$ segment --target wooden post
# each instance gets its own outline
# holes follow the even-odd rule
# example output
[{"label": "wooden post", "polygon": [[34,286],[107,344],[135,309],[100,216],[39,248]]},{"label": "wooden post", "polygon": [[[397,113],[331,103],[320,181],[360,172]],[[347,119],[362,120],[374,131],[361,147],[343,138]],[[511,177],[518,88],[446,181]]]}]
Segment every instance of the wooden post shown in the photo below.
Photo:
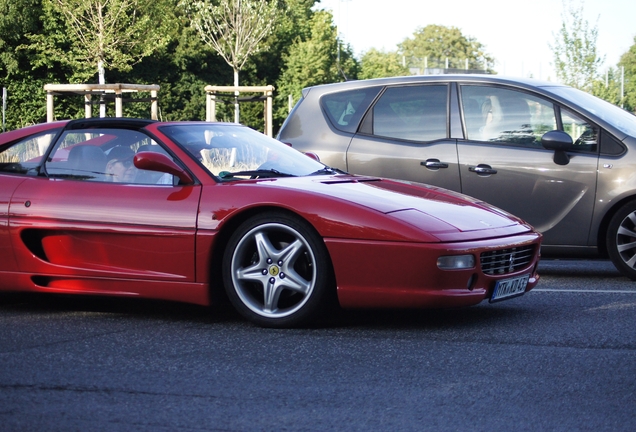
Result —
[{"label": "wooden post", "polygon": [[156,90],[151,90],[151,119],[154,120],[158,120],[158,95]]},{"label": "wooden post", "polygon": [[266,102],[266,117],[265,132],[269,137],[273,137],[273,106],[272,93],[273,87],[269,86],[270,88],[265,93],[267,97]]},{"label": "wooden post", "polygon": [[205,100],[206,112],[205,121],[210,123],[211,119],[211,95],[210,93],[206,91],[205,96]]},{"label": "wooden post", "polygon": [[123,94],[121,89],[116,89],[115,92],[115,117],[122,117],[123,115],[123,103],[122,98]]},{"label": "wooden post", "polygon": [[206,91],[206,121],[211,122],[216,122],[216,91]]},{"label": "wooden post", "polygon": [[211,96],[211,117],[210,121],[215,122],[217,121],[216,114],[216,93],[212,93]]},{"label": "wooden post", "polygon": [[92,116],[92,110],[91,99],[92,97],[90,93],[88,93],[84,95],[85,103],[85,118],[91,118]]},{"label": "wooden post", "polygon": [[54,120],[54,97],[51,91],[47,91],[47,122],[53,122]]}]

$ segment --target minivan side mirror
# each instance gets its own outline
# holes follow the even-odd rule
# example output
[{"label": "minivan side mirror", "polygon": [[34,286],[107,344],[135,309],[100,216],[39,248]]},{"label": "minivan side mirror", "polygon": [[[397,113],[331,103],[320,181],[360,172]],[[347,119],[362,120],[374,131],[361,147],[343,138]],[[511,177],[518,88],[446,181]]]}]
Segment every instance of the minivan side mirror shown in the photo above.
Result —
[{"label": "minivan side mirror", "polygon": [[555,130],[544,133],[540,141],[543,147],[549,150],[553,150],[555,152],[553,160],[557,165],[567,165],[570,160],[570,156],[566,153],[573,148],[573,142],[570,135],[563,131]]}]

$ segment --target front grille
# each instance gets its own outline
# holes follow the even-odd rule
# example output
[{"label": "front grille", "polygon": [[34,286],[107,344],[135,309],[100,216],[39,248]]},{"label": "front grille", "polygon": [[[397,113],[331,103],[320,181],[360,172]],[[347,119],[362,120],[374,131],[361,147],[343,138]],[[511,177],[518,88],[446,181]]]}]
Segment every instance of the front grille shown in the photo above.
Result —
[{"label": "front grille", "polygon": [[515,272],[526,267],[532,260],[535,250],[535,244],[526,246],[483,252],[480,257],[480,261],[483,273],[491,275],[502,275]]}]

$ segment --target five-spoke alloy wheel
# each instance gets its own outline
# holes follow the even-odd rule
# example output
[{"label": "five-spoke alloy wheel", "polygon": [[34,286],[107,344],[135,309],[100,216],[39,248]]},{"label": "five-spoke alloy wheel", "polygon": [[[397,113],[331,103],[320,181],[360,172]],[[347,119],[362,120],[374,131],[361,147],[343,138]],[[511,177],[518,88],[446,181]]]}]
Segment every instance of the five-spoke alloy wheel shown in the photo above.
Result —
[{"label": "five-spoke alloy wheel", "polygon": [[269,327],[294,327],[305,323],[316,316],[325,303],[328,292],[332,287],[331,268],[327,250],[322,240],[308,224],[299,219],[285,214],[272,212],[248,219],[238,228],[230,238],[224,255],[223,266],[223,278],[226,291],[231,302],[241,314],[256,324]]}]

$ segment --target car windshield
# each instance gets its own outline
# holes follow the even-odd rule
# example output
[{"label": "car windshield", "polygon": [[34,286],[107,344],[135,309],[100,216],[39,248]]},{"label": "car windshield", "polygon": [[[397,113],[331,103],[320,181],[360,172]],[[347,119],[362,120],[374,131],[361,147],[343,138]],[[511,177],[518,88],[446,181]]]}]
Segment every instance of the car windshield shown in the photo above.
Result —
[{"label": "car windshield", "polygon": [[551,87],[549,90],[553,93],[569,100],[582,107],[626,134],[631,136],[636,137],[636,116],[606,101],[574,88],[573,87]]},{"label": "car windshield", "polygon": [[234,180],[242,178],[254,178],[309,175],[325,168],[324,165],[280,142],[244,126],[232,124],[206,123],[170,125],[161,127],[161,131],[186,149],[191,155],[199,160],[211,174],[224,180]]}]

